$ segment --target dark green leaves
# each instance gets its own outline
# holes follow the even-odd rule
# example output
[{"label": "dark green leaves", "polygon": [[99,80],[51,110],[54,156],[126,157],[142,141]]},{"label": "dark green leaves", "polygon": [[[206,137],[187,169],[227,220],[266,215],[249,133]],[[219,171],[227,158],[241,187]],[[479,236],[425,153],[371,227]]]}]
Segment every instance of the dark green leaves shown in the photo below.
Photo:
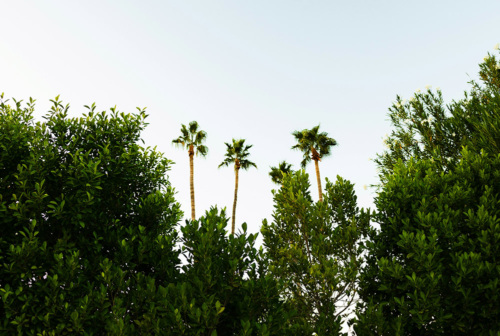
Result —
[{"label": "dark green leaves", "polygon": [[375,217],[380,229],[372,234],[368,246],[367,262],[361,277],[360,297],[364,301],[359,306],[355,331],[361,334],[396,335],[494,335],[500,330],[499,290],[498,281],[500,269],[498,261],[500,236],[499,214],[500,190],[500,160],[499,154],[500,124],[500,105],[498,73],[498,61],[490,54],[481,65],[480,75],[483,85],[472,82],[472,89],[463,100],[454,102],[445,108],[440,91],[419,93],[407,103],[398,97],[389,114],[395,129],[386,140],[388,150],[377,158],[380,169],[381,186],[375,202],[378,210]]},{"label": "dark green leaves", "polygon": [[0,331],[9,334],[66,333],[70,334],[131,333],[141,331],[148,334],[166,327],[148,323],[146,319],[159,316],[156,307],[166,294],[160,289],[178,278],[179,253],[174,247],[177,242],[177,234],[174,228],[181,215],[166,175],[170,162],[155,151],[139,146],[140,133],[145,126],[145,113],[133,114],[120,113],[114,107],[111,114],[95,112],[95,105],[91,105],[89,114],[81,118],[67,118],[68,108],[56,97],[44,123],[35,123],[32,118],[33,100],[24,108],[20,102],[13,107],[2,102],[0,112],[0,222],[2,226],[2,237],[0,241],[0,288],[4,289],[0,309],[1,322]]}]

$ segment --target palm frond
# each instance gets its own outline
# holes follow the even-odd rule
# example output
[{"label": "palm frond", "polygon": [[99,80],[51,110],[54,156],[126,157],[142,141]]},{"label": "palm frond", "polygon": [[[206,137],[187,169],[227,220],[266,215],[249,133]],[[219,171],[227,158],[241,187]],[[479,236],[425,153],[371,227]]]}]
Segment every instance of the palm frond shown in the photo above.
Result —
[{"label": "palm frond", "polygon": [[283,161],[279,163],[278,167],[270,167],[271,171],[270,169],[269,175],[271,178],[272,182],[278,184],[282,184],[283,179],[284,175],[288,174],[292,171],[291,167],[293,166],[285,161]]},{"label": "palm frond", "polygon": [[198,123],[195,121],[191,121],[189,124],[189,133],[194,134],[198,133],[197,132],[198,127]]},{"label": "palm frond", "polygon": [[194,143],[198,145],[201,145],[206,139],[206,132],[202,131],[198,131],[195,136]]},{"label": "palm frond", "polygon": [[196,155],[199,155],[205,157],[208,153],[208,147],[203,145],[198,145],[196,148]]},{"label": "palm frond", "polygon": [[258,168],[257,167],[257,166],[254,162],[247,160],[240,160],[240,166],[242,169],[247,170],[252,167]]},{"label": "palm frond", "polygon": [[185,142],[183,138],[179,137],[179,138],[172,140],[172,142],[176,147],[180,148],[184,148],[185,146]]}]

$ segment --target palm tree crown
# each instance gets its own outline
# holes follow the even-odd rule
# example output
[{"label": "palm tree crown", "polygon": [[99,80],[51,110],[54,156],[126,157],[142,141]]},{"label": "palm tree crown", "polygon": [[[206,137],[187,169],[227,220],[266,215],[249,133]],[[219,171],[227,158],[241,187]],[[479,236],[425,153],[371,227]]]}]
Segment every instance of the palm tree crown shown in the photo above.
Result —
[{"label": "palm tree crown", "polygon": [[188,150],[190,165],[190,185],[191,207],[191,216],[192,220],[195,220],[195,204],[194,181],[194,162],[193,158],[195,154],[204,157],[208,154],[208,147],[202,144],[206,139],[206,132],[202,130],[198,130],[199,124],[195,121],[189,122],[189,127],[183,124],[181,126],[181,135],[176,139],[172,140],[172,143],[177,146],[183,148],[187,148]]},{"label": "palm tree crown", "polygon": [[283,162],[280,162],[278,167],[271,167],[270,166],[271,170],[269,173],[270,178],[271,177],[272,182],[276,183],[277,184],[282,184],[284,175],[289,173],[292,172],[291,165],[285,161],[281,161]]},{"label": "palm tree crown", "polygon": [[226,143],[224,144],[227,146],[224,160],[218,167],[228,166],[234,163],[235,165],[235,170],[241,168],[247,171],[251,166],[257,168],[256,164],[248,160],[247,157],[251,154],[247,151],[254,145],[244,145],[245,139],[240,139],[238,140],[232,139],[232,144]]},{"label": "palm tree crown", "polygon": [[296,145],[292,146],[292,149],[296,149],[303,152],[303,160],[300,162],[303,169],[311,160],[320,161],[322,157],[326,157],[331,155],[331,147],[336,146],[337,144],[336,140],[332,138],[328,137],[328,133],[324,132],[319,132],[319,125],[309,130],[305,129],[301,131],[296,131],[292,133],[297,141]]},{"label": "palm tree crown", "polygon": [[187,148],[190,155],[200,155],[204,158],[208,153],[208,147],[202,144],[206,139],[207,133],[202,130],[198,130],[199,124],[195,121],[189,122],[189,127],[183,124],[181,126],[181,136],[171,141],[173,144],[181,148]]}]

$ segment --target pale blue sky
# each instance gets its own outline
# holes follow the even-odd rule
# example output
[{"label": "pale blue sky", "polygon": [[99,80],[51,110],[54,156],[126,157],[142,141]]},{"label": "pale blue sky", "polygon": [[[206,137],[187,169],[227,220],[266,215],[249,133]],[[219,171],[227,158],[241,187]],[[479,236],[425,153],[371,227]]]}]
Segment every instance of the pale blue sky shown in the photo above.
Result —
[{"label": "pale blue sky", "polygon": [[[0,57],[0,88],[9,98],[26,99],[31,96],[38,101],[37,117],[48,111],[49,100],[58,95],[72,106],[72,116],[84,112],[83,105],[95,102],[101,111],[117,104],[119,111],[134,112],[136,106],[147,107],[150,124],[143,135],[147,145],[156,147],[176,163],[169,174],[187,218],[189,214],[188,153],[172,147],[171,140],[179,135],[180,124],[196,120],[208,134],[209,158],[195,160],[195,176],[197,215],[213,205],[232,209],[234,174],[231,168],[216,169],[223,158],[226,143],[233,138],[244,138],[252,145],[251,158],[260,168],[241,173],[237,222],[247,221],[251,232],[258,232],[263,218],[270,218],[273,208],[269,167],[284,159],[298,167],[302,155],[289,149],[294,143],[291,132],[321,124],[321,129],[337,140],[339,145],[320,165],[322,176],[335,180],[337,173],[355,183],[360,206],[372,206],[373,190],[363,190],[363,186],[377,183],[375,165],[368,160],[384,149],[382,139],[389,130],[386,111],[398,94],[405,98],[428,85],[441,88],[446,100],[459,99],[477,73],[478,65],[500,40],[500,1],[155,1],[5,1],[2,6]],[[315,178],[311,175],[312,193],[317,199]],[[314,175],[313,165],[307,171]]]}]

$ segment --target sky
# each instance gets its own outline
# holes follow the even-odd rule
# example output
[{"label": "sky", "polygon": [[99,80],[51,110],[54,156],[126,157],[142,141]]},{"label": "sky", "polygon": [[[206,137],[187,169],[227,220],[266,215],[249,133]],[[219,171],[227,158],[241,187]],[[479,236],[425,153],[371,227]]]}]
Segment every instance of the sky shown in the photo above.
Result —
[{"label": "sky", "polygon": [[[478,65],[500,40],[500,1],[301,1],[297,0],[253,1],[127,1],[27,1],[3,1],[0,25],[0,92],[17,99],[35,98],[38,104],[35,115],[38,120],[48,111],[51,99],[58,95],[71,106],[70,116],[79,116],[87,110],[83,106],[95,102],[99,111],[115,106],[121,112],[135,112],[137,107],[147,107],[149,125],[142,135],[146,146],[156,147],[175,163],[168,174],[186,218],[190,217],[188,152],[174,147],[171,142],[180,135],[181,125],[196,120],[207,133],[208,158],[195,158],[195,183],[197,216],[212,206],[225,207],[231,215],[234,190],[234,172],[232,168],[216,168],[224,160],[225,142],[242,138],[252,145],[250,158],[259,168],[240,172],[236,228],[246,221],[251,233],[259,232],[263,219],[272,220],[274,186],[268,175],[270,168],[284,159],[298,168],[303,154],[290,149],[295,143],[291,132],[317,126],[338,142],[331,155],[320,163],[321,178],[335,181],[337,174],[354,183],[360,207],[373,207],[374,189],[363,187],[378,184],[376,166],[371,160],[384,149],[383,138],[391,130],[386,113],[398,95],[409,99],[416,90],[430,86],[441,89],[446,102],[462,98],[470,80],[477,79]],[[306,168],[310,176],[312,197],[318,199],[314,168],[312,164]]]}]

